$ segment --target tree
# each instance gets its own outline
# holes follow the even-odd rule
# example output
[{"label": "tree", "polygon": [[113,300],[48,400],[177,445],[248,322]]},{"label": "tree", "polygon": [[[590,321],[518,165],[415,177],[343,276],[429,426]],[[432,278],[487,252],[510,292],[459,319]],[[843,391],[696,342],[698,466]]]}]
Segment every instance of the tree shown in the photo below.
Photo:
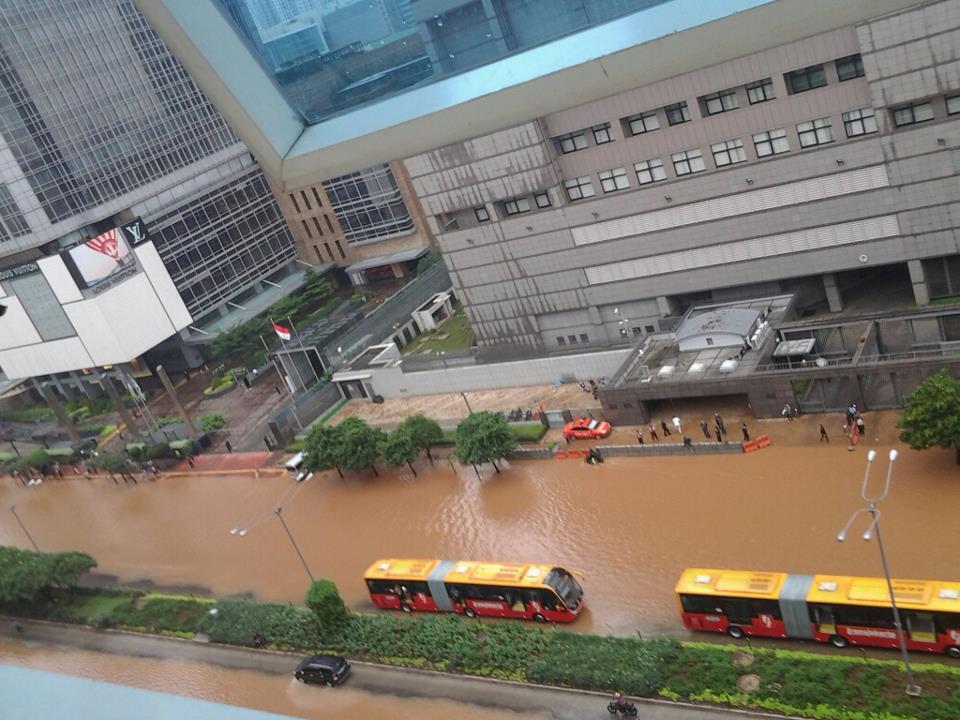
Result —
[{"label": "tree", "polygon": [[503,415],[486,411],[471,414],[456,427],[456,453],[461,462],[475,465],[491,462],[496,472],[500,472],[495,460],[503,457],[516,447],[517,443]]},{"label": "tree", "polygon": [[41,594],[49,591],[55,586],[63,588],[71,588],[75,587],[81,575],[96,567],[96,562],[89,554],[76,552],[62,553],[39,553],[11,547],[0,547],[0,602],[11,602],[36,601]]},{"label": "tree", "polygon": [[306,595],[305,604],[315,615],[323,631],[338,631],[349,621],[349,612],[339,594],[336,586],[332,581],[325,579],[319,579],[312,583]]},{"label": "tree", "polygon": [[902,429],[901,438],[915,449],[928,449],[934,445],[955,450],[958,465],[960,462],[960,380],[951,376],[946,369],[942,369],[918,385],[907,400],[906,406],[897,425]]},{"label": "tree", "polygon": [[342,442],[342,434],[338,426],[331,426],[318,423],[309,429],[304,444],[304,464],[307,469],[314,471],[323,471],[335,468],[342,479],[343,474],[339,460],[341,456],[340,449]]},{"label": "tree", "polygon": [[44,448],[35,448],[26,454],[25,459],[28,465],[33,468],[42,473],[44,469],[50,462],[50,457]]},{"label": "tree", "polygon": [[137,471],[137,467],[132,460],[122,453],[116,452],[104,452],[93,458],[86,463],[89,468],[104,470],[112,479],[114,475],[120,475],[122,479],[135,481],[134,473]]},{"label": "tree", "polygon": [[412,463],[420,451],[413,439],[408,429],[401,425],[384,437],[379,450],[381,456],[388,466],[396,467],[405,463],[409,466],[414,475],[417,475]]},{"label": "tree", "polygon": [[370,467],[378,475],[374,464],[379,455],[379,446],[384,435],[382,431],[372,428],[359,418],[349,417],[336,426],[339,433],[340,441],[337,447],[337,463],[342,469],[355,470]]},{"label": "tree", "polygon": [[20,475],[26,474],[29,464],[25,458],[15,456],[0,460],[0,474],[6,474],[12,476],[15,474]]},{"label": "tree", "polygon": [[431,447],[443,439],[443,433],[438,423],[420,413],[416,413],[405,418],[400,424],[397,429],[403,428],[409,435],[418,452],[425,451],[432,464],[432,460]]}]

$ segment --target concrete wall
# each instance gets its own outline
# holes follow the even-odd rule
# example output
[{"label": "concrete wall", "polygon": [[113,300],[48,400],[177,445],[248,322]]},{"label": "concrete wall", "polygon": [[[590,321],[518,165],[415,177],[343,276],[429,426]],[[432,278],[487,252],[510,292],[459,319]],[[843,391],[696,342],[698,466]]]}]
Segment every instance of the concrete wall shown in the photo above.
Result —
[{"label": "concrete wall", "polygon": [[625,349],[587,354],[553,357],[505,363],[501,363],[409,373],[405,373],[399,368],[371,369],[371,383],[376,393],[388,397],[412,395],[421,395],[533,385],[550,384],[561,378],[566,382],[613,375],[631,351]]}]

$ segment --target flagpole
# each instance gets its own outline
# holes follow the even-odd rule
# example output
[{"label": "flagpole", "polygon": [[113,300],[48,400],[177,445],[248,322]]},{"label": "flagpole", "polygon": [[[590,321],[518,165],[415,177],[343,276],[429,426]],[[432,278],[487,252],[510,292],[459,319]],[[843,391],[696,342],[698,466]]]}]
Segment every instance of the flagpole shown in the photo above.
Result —
[{"label": "flagpole", "polygon": [[[293,368],[296,373],[300,386],[304,390],[306,390],[306,386],[303,380],[302,376],[296,363],[294,358],[291,357],[291,364]],[[284,347],[287,341],[280,337]],[[271,317],[271,325],[275,325],[274,321]]]},{"label": "flagpole", "polygon": [[[290,400],[290,409],[301,432],[304,432],[304,427],[297,413],[294,393],[292,389],[283,377],[279,367],[278,367],[276,358],[271,357],[271,361],[275,369],[281,377],[282,382],[287,388]],[[268,353],[268,356],[270,356],[270,351],[262,335],[259,335],[260,339]]]},{"label": "flagpole", "polygon": [[[260,337],[261,341],[275,370],[277,371],[278,375],[283,381],[283,375],[275,357],[271,356],[269,348],[265,340],[261,334]],[[287,387],[288,393],[292,396],[293,392],[289,385],[284,381],[283,384]]]},{"label": "flagpole", "polygon": [[317,373],[313,364],[310,360],[306,349],[303,344],[302,337],[296,329],[292,321],[292,317],[287,317],[288,321],[292,330],[298,341],[301,351],[304,353],[305,357],[313,372],[316,380],[318,383],[320,381],[320,377]]}]

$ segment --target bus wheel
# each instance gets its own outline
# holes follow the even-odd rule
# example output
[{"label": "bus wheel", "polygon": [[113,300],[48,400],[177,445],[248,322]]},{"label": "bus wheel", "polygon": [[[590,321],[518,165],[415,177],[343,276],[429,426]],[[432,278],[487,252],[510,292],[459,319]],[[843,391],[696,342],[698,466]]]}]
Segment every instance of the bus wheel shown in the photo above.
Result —
[{"label": "bus wheel", "polygon": [[545,617],[541,614],[540,613],[536,613],[533,617],[534,620],[539,623],[546,623],[547,621]]},{"label": "bus wheel", "polygon": [[727,631],[730,636],[736,639],[743,638],[745,634],[742,628],[735,625],[729,626]]},{"label": "bus wheel", "polygon": [[475,618],[477,615],[476,611],[472,608],[466,608],[464,611],[464,615],[465,615],[470,618]]},{"label": "bus wheel", "polygon": [[949,657],[956,659],[960,659],[960,646],[952,646],[947,648],[946,653]]},{"label": "bus wheel", "polygon": [[843,648],[847,647],[849,643],[847,639],[842,636],[836,634],[831,636],[830,642],[833,646],[839,648]]}]

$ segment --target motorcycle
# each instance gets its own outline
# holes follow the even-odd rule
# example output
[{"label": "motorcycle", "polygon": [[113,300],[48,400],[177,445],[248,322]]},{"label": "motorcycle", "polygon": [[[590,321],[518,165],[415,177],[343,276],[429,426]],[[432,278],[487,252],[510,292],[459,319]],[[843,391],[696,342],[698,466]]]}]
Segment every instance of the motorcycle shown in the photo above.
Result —
[{"label": "motorcycle", "polygon": [[625,716],[633,717],[637,716],[637,709],[634,704],[626,701],[619,703],[611,701],[607,706],[608,712],[612,715],[616,715],[621,712]]}]

